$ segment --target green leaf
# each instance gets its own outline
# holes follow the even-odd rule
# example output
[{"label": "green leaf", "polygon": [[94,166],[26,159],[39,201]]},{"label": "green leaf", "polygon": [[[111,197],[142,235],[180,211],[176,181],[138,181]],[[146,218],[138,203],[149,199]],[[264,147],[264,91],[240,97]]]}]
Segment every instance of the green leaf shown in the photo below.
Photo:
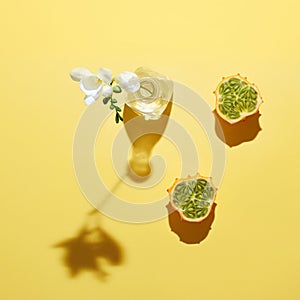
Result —
[{"label": "green leaf", "polygon": [[112,99],[111,102],[113,103],[117,103],[117,100],[116,99]]},{"label": "green leaf", "polygon": [[113,92],[117,93],[121,93],[122,91],[121,87],[119,86],[114,86],[113,88]]},{"label": "green leaf", "polygon": [[110,106],[111,111],[112,110],[116,108],[115,107],[112,103]]},{"label": "green leaf", "polygon": [[108,103],[109,100],[110,102],[111,96],[107,97],[106,96],[103,100],[103,103],[106,104]]},{"label": "green leaf", "polygon": [[115,120],[116,123],[119,123],[119,115],[120,114],[116,113]]},{"label": "green leaf", "polygon": [[122,111],[120,107],[116,106],[115,107],[118,112],[121,112]]},{"label": "green leaf", "polygon": [[121,115],[117,114],[119,115],[119,119],[122,121],[123,121],[123,117],[122,119]]}]

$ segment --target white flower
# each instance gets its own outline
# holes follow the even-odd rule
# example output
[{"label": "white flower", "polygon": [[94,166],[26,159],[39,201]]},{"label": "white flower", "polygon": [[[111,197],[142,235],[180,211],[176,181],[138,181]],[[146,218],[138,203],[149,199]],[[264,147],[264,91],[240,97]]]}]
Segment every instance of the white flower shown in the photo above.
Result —
[{"label": "white flower", "polygon": [[101,90],[103,86],[102,82],[98,75],[94,74],[93,74],[83,77],[80,81],[80,89],[88,96],[96,96]]},{"label": "white flower", "polygon": [[126,71],[121,73],[116,77],[116,81],[121,87],[122,88],[129,92],[135,92],[140,89],[140,84],[138,76],[135,73]]},{"label": "white flower", "polygon": [[106,68],[99,68],[98,74],[94,74],[87,69],[82,67],[73,69],[70,73],[71,78],[75,81],[80,81],[80,88],[86,95],[84,99],[86,105],[90,105],[96,101],[100,96],[107,97],[112,96],[113,92],[120,93],[122,88],[129,92],[136,92],[140,88],[140,84],[138,76],[134,73],[130,72],[123,72],[119,74],[116,78],[116,82],[121,86],[119,87],[117,86],[113,88],[111,85],[113,80],[111,70]]},{"label": "white flower", "polygon": [[105,85],[104,87],[103,85],[102,94],[105,98],[106,97],[110,96],[113,92],[113,88],[111,86],[107,85]]},{"label": "white flower", "polygon": [[105,97],[110,96],[113,91],[109,85],[112,81],[112,74],[111,70],[104,68],[100,68],[97,75],[92,73],[86,68],[74,68],[70,73],[71,78],[76,81],[80,81],[80,89],[86,94],[85,101],[86,105],[90,105],[96,101],[100,97],[101,93]]},{"label": "white flower", "polygon": [[73,69],[70,73],[71,78],[75,81],[79,81],[84,77],[92,74],[89,70],[85,68],[80,67],[78,68]]},{"label": "white flower", "polygon": [[100,68],[98,71],[98,75],[99,77],[104,83],[109,84],[112,82],[112,71],[110,69],[104,68]]}]

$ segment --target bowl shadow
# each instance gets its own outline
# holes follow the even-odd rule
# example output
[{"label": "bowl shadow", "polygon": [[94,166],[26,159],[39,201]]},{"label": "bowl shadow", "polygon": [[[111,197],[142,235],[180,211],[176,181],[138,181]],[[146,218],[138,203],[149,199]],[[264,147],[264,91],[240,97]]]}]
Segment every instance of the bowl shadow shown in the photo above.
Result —
[{"label": "bowl shadow", "polygon": [[170,203],[166,206],[169,212],[168,219],[169,225],[171,229],[179,238],[181,242],[188,244],[198,244],[204,240],[208,235],[215,217],[216,202],[213,205],[211,211],[207,218],[200,222],[189,222],[181,218],[180,214],[174,210]]},{"label": "bowl shadow", "polygon": [[261,115],[259,111],[243,120],[235,124],[231,124],[226,121],[218,115],[215,109],[213,113],[215,117],[215,131],[220,140],[221,140],[225,143],[230,147],[237,146],[245,142],[248,142],[254,140],[258,134],[262,129],[259,123],[259,118]]}]

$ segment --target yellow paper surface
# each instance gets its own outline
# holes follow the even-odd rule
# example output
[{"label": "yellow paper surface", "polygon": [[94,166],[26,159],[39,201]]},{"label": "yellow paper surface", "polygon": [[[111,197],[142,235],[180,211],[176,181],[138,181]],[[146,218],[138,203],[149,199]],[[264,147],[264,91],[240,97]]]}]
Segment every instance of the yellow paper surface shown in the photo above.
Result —
[{"label": "yellow paper surface", "polygon": [[[7,1],[1,5],[0,21],[1,35],[1,169],[1,242],[0,253],[1,279],[0,298],[8,300],[98,299],[300,299],[299,275],[300,259],[299,217],[300,205],[298,193],[300,140],[298,130],[300,49],[299,2],[295,0],[279,1],[156,1],[43,1],[29,0],[25,1]],[[119,222],[98,214],[88,215],[92,208],[79,189],[72,166],[72,140],[78,121],[85,108],[79,86],[69,78],[68,72],[76,66],[84,66],[96,72],[99,67],[110,67],[115,74],[125,70],[131,71],[140,66],[147,66],[189,86],[201,95],[213,109],[215,100],[212,92],[221,78],[239,72],[260,88],[264,101],[259,122],[262,129],[253,140],[227,149],[227,160],[224,178],[217,195],[214,221],[206,238],[195,244],[183,243],[170,228],[168,218],[153,223],[137,225]],[[176,171],[179,165],[177,152],[174,147],[168,160],[177,160],[171,167]],[[162,139],[155,150],[162,155],[170,143]],[[89,232],[86,241],[88,245],[82,246],[80,236],[82,227]],[[187,128],[194,128],[192,120],[178,116]],[[98,157],[96,162],[104,168],[107,162]],[[67,248],[72,250],[73,256],[64,257]],[[113,117],[106,133],[113,131]],[[69,275],[70,265],[74,276]],[[195,142],[201,147],[201,139]],[[76,242],[68,240],[76,237]],[[95,240],[98,248],[93,248]]]}]

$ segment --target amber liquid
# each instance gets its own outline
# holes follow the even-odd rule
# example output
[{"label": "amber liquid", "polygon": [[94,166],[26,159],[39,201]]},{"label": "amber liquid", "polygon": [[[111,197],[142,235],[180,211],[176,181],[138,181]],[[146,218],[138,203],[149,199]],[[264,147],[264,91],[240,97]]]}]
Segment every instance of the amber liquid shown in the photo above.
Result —
[{"label": "amber liquid", "polygon": [[140,115],[144,116],[146,120],[158,120],[166,108],[168,103],[169,102],[161,98],[157,98],[157,99],[149,101],[147,100],[133,100],[127,103],[127,105]]}]

